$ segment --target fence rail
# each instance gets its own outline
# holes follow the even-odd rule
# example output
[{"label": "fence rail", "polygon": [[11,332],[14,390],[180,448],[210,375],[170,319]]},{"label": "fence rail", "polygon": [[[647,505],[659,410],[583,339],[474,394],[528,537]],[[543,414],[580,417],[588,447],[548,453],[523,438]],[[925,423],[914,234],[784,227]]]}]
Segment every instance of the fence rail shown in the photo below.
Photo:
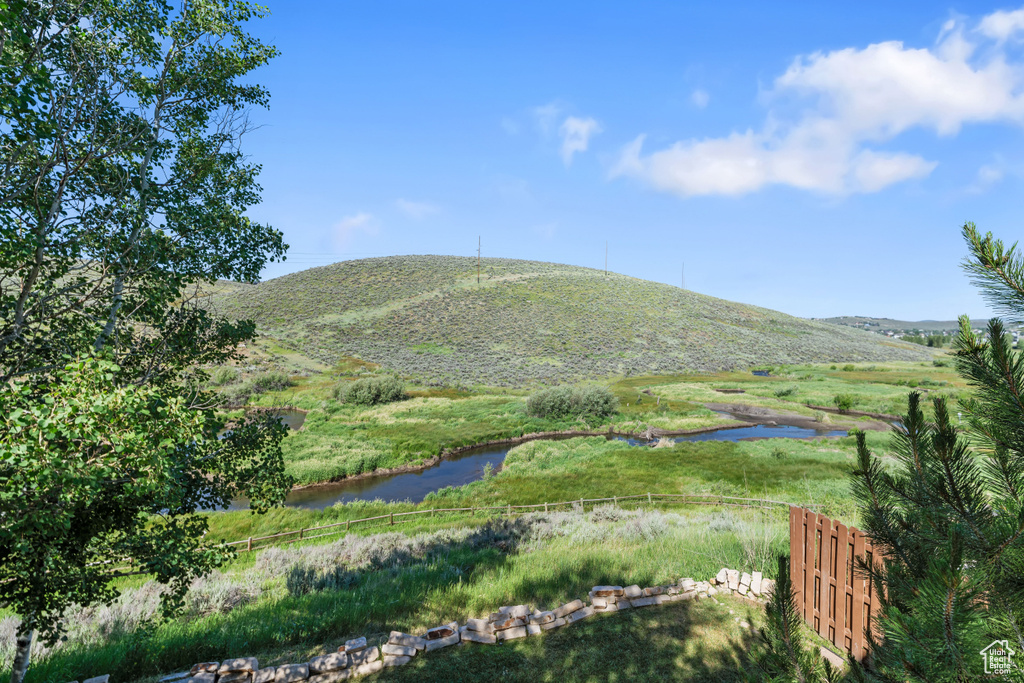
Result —
[{"label": "fence rail", "polygon": [[880,605],[871,576],[864,576],[860,567],[876,568],[882,560],[870,541],[858,528],[849,527],[807,509],[795,506],[790,508],[790,563],[792,587],[797,599],[797,606],[805,621],[816,633],[861,661],[868,655],[868,633],[874,626],[872,620]]},{"label": "fence rail", "polygon": [[[555,509],[579,505],[584,508],[589,504],[610,503],[617,505],[622,502],[636,501],[650,505],[668,503],[684,505],[707,505],[750,508],[771,509],[782,507],[793,509],[793,503],[768,499],[750,498],[709,494],[689,494],[647,493],[603,498],[582,498],[565,501],[532,504],[449,508],[438,508],[392,513],[281,532],[265,536],[253,537],[222,543],[219,547],[236,547],[237,552],[249,552],[278,544],[287,544],[327,537],[348,531],[357,525],[390,526],[412,520],[415,516],[461,513],[495,512],[509,516],[541,511],[548,512]],[[122,576],[142,574],[146,572],[130,566],[114,569],[115,575]],[[117,560],[104,563],[113,563]]]}]

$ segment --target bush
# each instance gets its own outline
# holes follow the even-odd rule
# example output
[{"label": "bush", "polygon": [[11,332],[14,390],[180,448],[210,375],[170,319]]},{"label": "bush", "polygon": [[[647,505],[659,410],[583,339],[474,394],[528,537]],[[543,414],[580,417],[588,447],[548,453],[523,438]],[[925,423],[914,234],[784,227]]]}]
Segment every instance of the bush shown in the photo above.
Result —
[{"label": "bush", "polygon": [[339,385],[335,388],[333,393],[336,400],[346,403],[361,405],[378,405],[403,400],[407,397],[404,384],[400,379],[394,376],[364,378]]},{"label": "bush", "polygon": [[779,398],[791,396],[797,393],[798,389],[797,387],[787,387],[775,390],[774,395]]},{"label": "bush", "polygon": [[530,416],[546,418],[559,418],[579,416],[589,416],[599,418],[607,417],[615,413],[618,407],[618,400],[608,388],[595,386],[583,387],[556,387],[538,392],[527,399],[527,411]]},{"label": "bush", "polygon": [[239,380],[240,374],[236,368],[228,366],[220,366],[211,374],[210,383],[214,386],[222,386],[227,384],[231,384]]},{"label": "bush", "polygon": [[849,372],[855,371],[856,367],[852,364],[847,364],[842,367],[842,371]]},{"label": "bush", "polygon": [[269,371],[256,376],[251,381],[253,393],[263,393],[269,391],[278,391],[292,386],[293,382],[290,376],[286,373],[279,371]]},{"label": "bush", "polygon": [[840,412],[847,412],[857,403],[857,397],[850,394],[839,394],[834,397],[833,402]]}]

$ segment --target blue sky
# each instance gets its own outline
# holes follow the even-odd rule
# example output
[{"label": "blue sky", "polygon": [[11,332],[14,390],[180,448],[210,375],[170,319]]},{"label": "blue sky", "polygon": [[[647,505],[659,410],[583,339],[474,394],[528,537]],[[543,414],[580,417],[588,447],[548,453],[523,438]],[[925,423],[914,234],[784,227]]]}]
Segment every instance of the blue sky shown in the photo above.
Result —
[{"label": "blue sky", "polygon": [[265,278],[341,260],[396,254],[475,254],[479,235],[485,256],[531,259],[602,268],[608,242],[610,270],[677,285],[684,262],[688,289],[803,316],[868,315],[917,320],[990,312],[958,268],[965,251],[958,229],[968,219],[1010,242],[1020,238],[1024,160],[1024,7],[992,3],[878,2],[845,3],[621,2],[377,2],[266,0],[273,14],[250,28],[283,54],[254,78],[272,91],[271,109],[253,113],[261,128],[245,140],[253,161],[263,165],[264,202],[250,213],[283,231],[292,250],[287,262],[267,268]]}]

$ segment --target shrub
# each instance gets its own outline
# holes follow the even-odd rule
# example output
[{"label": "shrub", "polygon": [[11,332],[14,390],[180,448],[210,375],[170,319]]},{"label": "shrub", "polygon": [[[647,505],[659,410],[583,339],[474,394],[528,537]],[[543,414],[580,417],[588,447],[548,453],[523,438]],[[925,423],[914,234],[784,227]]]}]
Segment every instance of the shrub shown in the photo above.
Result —
[{"label": "shrub", "polygon": [[784,397],[791,396],[797,393],[798,389],[797,387],[786,387],[778,389],[774,392],[775,396],[780,398]]},{"label": "shrub", "polygon": [[588,416],[603,418],[611,415],[618,409],[618,400],[608,388],[595,386],[583,387],[555,387],[538,392],[527,398],[527,412],[533,417],[560,418],[578,416]]},{"label": "shrub", "polygon": [[335,399],[345,403],[361,405],[373,405],[384,404],[401,400],[407,398],[404,383],[397,377],[391,376],[365,378],[339,385],[335,388],[333,393]]},{"label": "shrub", "polygon": [[837,394],[833,399],[834,405],[838,408],[840,412],[847,412],[857,403],[857,397],[850,394]]},{"label": "shrub", "polygon": [[214,386],[222,386],[227,384],[231,384],[239,380],[240,374],[236,368],[228,366],[222,366],[215,369],[210,378],[210,383]]},{"label": "shrub", "polygon": [[290,376],[286,373],[279,371],[268,371],[252,378],[251,382],[253,393],[263,393],[269,391],[278,391],[292,386],[293,382]]},{"label": "shrub", "polygon": [[847,364],[842,367],[842,371],[849,372],[855,371],[856,367],[852,364]]}]

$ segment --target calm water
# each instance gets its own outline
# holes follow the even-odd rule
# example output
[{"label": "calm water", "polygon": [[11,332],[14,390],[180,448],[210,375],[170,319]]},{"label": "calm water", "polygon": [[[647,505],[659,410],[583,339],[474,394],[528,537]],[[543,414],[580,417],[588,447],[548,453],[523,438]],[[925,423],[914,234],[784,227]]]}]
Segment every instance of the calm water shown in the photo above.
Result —
[{"label": "calm water", "polygon": [[[449,486],[459,486],[481,479],[487,464],[497,471],[512,446],[495,446],[475,449],[450,458],[443,459],[436,465],[420,471],[359,479],[294,491],[287,497],[286,506],[308,509],[321,509],[339,503],[361,500],[405,501],[420,502],[431,492]],[[819,430],[783,425],[757,425],[753,426],[670,438],[674,441],[737,441],[772,438],[795,438],[800,439],[845,436],[845,430]],[[617,437],[637,447],[646,447],[651,442]],[[230,509],[246,509],[245,501],[239,500]]]}]

